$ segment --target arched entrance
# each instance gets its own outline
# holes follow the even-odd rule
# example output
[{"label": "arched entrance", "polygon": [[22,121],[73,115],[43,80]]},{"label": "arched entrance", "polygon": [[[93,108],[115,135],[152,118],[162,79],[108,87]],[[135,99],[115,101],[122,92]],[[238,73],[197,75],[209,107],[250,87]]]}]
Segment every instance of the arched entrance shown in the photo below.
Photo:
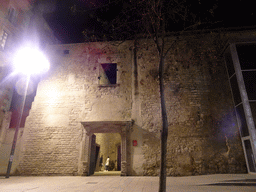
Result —
[{"label": "arched entrance", "polygon": [[84,122],[81,122],[86,131],[86,135],[90,137],[87,143],[84,144],[88,146],[89,147],[82,147],[82,150],[87,150],[85,153],[89,154],[84,156],[84,167],[83,169],[84,175],[91,175],[93,174],[96,162],[95,153],[97,152],[94,150],[96,147],[96,140],[95,133],[119,133],[121,136],[121,147],[120,145],[121,151],[121,176],[126,176],[127,174],[127,134],[132,125],[132,121],[88,121]]}]

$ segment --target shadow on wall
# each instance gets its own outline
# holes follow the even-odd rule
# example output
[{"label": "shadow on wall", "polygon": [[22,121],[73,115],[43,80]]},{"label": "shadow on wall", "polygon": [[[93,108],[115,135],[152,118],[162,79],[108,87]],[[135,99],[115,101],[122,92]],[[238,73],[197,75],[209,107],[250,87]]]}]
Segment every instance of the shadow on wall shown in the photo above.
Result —
[{"label": "shadow on wall", "polygon": [[[128,163],[130,163],[131,170],[130,171],[129,175],[158,175],[159,170],[160,166],[160,133],[158,132],[151,132],[142,128],[136,124],[133,125],[133,131],[129,134],[131,139],[128,144],[128,150],[127,148],[128,154]],[[133,140],[136,140],[137,144],[137,146],[133,146]]]},{"label": "shadow on wall", "polygon": [[212,117],[209,118],[212,122],[212,128],[209,132],[209,136],[205,143],[209,147],[205,147],[203,151],[204,155],[204,159],[203,166],[205,170],[204,172],[205,174],[226,173],[246,173],[246,164],[240,138],[239,131],[237,126],[234,112],[225,115],[221,120],[217,120]]}]

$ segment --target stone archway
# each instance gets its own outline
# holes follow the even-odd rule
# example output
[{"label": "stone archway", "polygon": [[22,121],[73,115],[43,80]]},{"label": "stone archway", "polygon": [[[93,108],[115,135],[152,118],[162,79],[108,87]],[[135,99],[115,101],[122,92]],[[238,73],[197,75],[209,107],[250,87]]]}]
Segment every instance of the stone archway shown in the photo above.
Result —
[{"label": "stone archway", "polygon": [[87,143],[83,143],[89,147],[83,147],[82,148],[83,151],[86,148],[87,148],[87,156],[84,156],[83,163],[83,169],[84,175],[89,175],[91,174],[89,170],[91,161],[90,157],[91,155],[91,145],[94,133],[119,133],[121,136],[121,176],[127,176],[127,147],[128,131],[130,130],[132,123],[132,121],[88,121],[84,122],[81,122],[86,131],[86,135],[90,137]]}]

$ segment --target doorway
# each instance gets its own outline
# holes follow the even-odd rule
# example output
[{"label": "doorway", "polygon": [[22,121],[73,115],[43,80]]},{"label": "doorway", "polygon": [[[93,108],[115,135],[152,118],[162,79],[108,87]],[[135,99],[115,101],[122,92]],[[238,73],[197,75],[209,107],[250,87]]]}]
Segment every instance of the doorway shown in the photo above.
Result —
[{"label": "doorway", "polygon": [[[86,121],[81,123],[85,129],[86,133],[83,137],[84,142],[81,153],[81,161],[82,165],[80,169],[83,175],[93,175],[99,164],[101,156],[103,155],[102,161],[103,167],[108,155],[110,156],[110,160],[113,159],[115,165],[112,163],[112,170],[117,170],[117,175],[127,176],[129,163],[127,161],[127,142],[129,131],[132,127],[133,121]],[[115,142],[113,150],[113,146],[107,155],[101,154],[101,150],[102,152],[104,147],[109,146],[104,143],[101,144],[96,142],[97,138],[97,134],[117,134],[119,138],[119,143]],[[99,152],[96,159],[96,146],[99,146]],[[96,161],[96,168],[93,167],[93,165]],[[108,172],[104,174],[110,174],[110,172]],[[104,167],[102,172],[104,173]],[[106,138],[108,137],[104,136],[106,140]],[[111,141],[113,143],[112,138]]]},{"label": "doorway", "polygon": [[[94,133],[92,137],[91,144],[92,148],[91,149],[90,157],[91,161],[90,166],[90,175],[121,175],[121,137],[119,133]],[[109,156],[109,163],[108,170],[106,169],[105,164],[106,161]]]}]

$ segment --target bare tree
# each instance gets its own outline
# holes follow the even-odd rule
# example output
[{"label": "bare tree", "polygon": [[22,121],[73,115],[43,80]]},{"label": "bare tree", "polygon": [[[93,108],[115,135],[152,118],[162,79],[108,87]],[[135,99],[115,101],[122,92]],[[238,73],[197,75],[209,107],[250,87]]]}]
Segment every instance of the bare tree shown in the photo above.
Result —
[{"label": "bare tree", "polygon": [[[166,110],[164,86],[164,69],[165,59],[167,55],[179,39],[178,36],[172,40],[172,43],[167,45],[167,39],[169,35],[169,32],[176,31],[180,34],[186,30],[195,28],[205,23],[213,23],[209,20],[213,14],[213,13],[217,6],[214,2],[207,7],[203,6],[204,11],[198,9],[201,3],[200,0],[190,3],[185,0],[181,1],[177,0],[131,0],[129,4],[127,3],[126,7],[123,11],[121,17],[117,17],[115,21],[118,25],[115,29],[120,35],[123,30],[130,35],[139,35],[153,39],[157,48],[159,63],[159,69],[158,73],[159,81],[161,105],[162,126],[161,135],[161,158],[160,169],[159,188],[159,192],[166,192],[166,159],[167,149],[168,127],[167,111]],[[201,11],[200,15],[195,13],[197,9],[197,13]]]},{"label": "bare tree", "polygon": [[[116,0],[102,7],[105,9],[114,5],[120,8],[120,10],[112,20],[105,20],[101,18],[97,18],[97,22],[98,20],[106,30],[102,33],[91,31],[87,29],[83,30],[87,41],[119,40],[135,39],[135,49],[137,49],[137,42],[138,38],[148,38],[154,40],[157,49],[159,62],[158,71],[161,105],[162,128],[161,131],[161,157],[159,185],[159,192],[166,192],[166,157],[167,149],[168,127],[167,110],[166,110],[164,86],[164,72],[165,58],[179,40],[179,35],[183,33],[184,31],[189,30],[197,29],[198,26],[201,26],[205,23],[209,24],[210,23],[217,5],[214,1],[201,3],[201,0],[195,0],[191,1],[185,0]],[[176,38],[172,38],[171,45],[168,39],[170,32],[175,32],[177,33]],[[77,13],[76,7],[72,7],[72,11]],[[94,14],[94,18],[100,15]],[[89,13],[90,9],[85,12]],[[101,9],[101,6],[96,9]]]}]

